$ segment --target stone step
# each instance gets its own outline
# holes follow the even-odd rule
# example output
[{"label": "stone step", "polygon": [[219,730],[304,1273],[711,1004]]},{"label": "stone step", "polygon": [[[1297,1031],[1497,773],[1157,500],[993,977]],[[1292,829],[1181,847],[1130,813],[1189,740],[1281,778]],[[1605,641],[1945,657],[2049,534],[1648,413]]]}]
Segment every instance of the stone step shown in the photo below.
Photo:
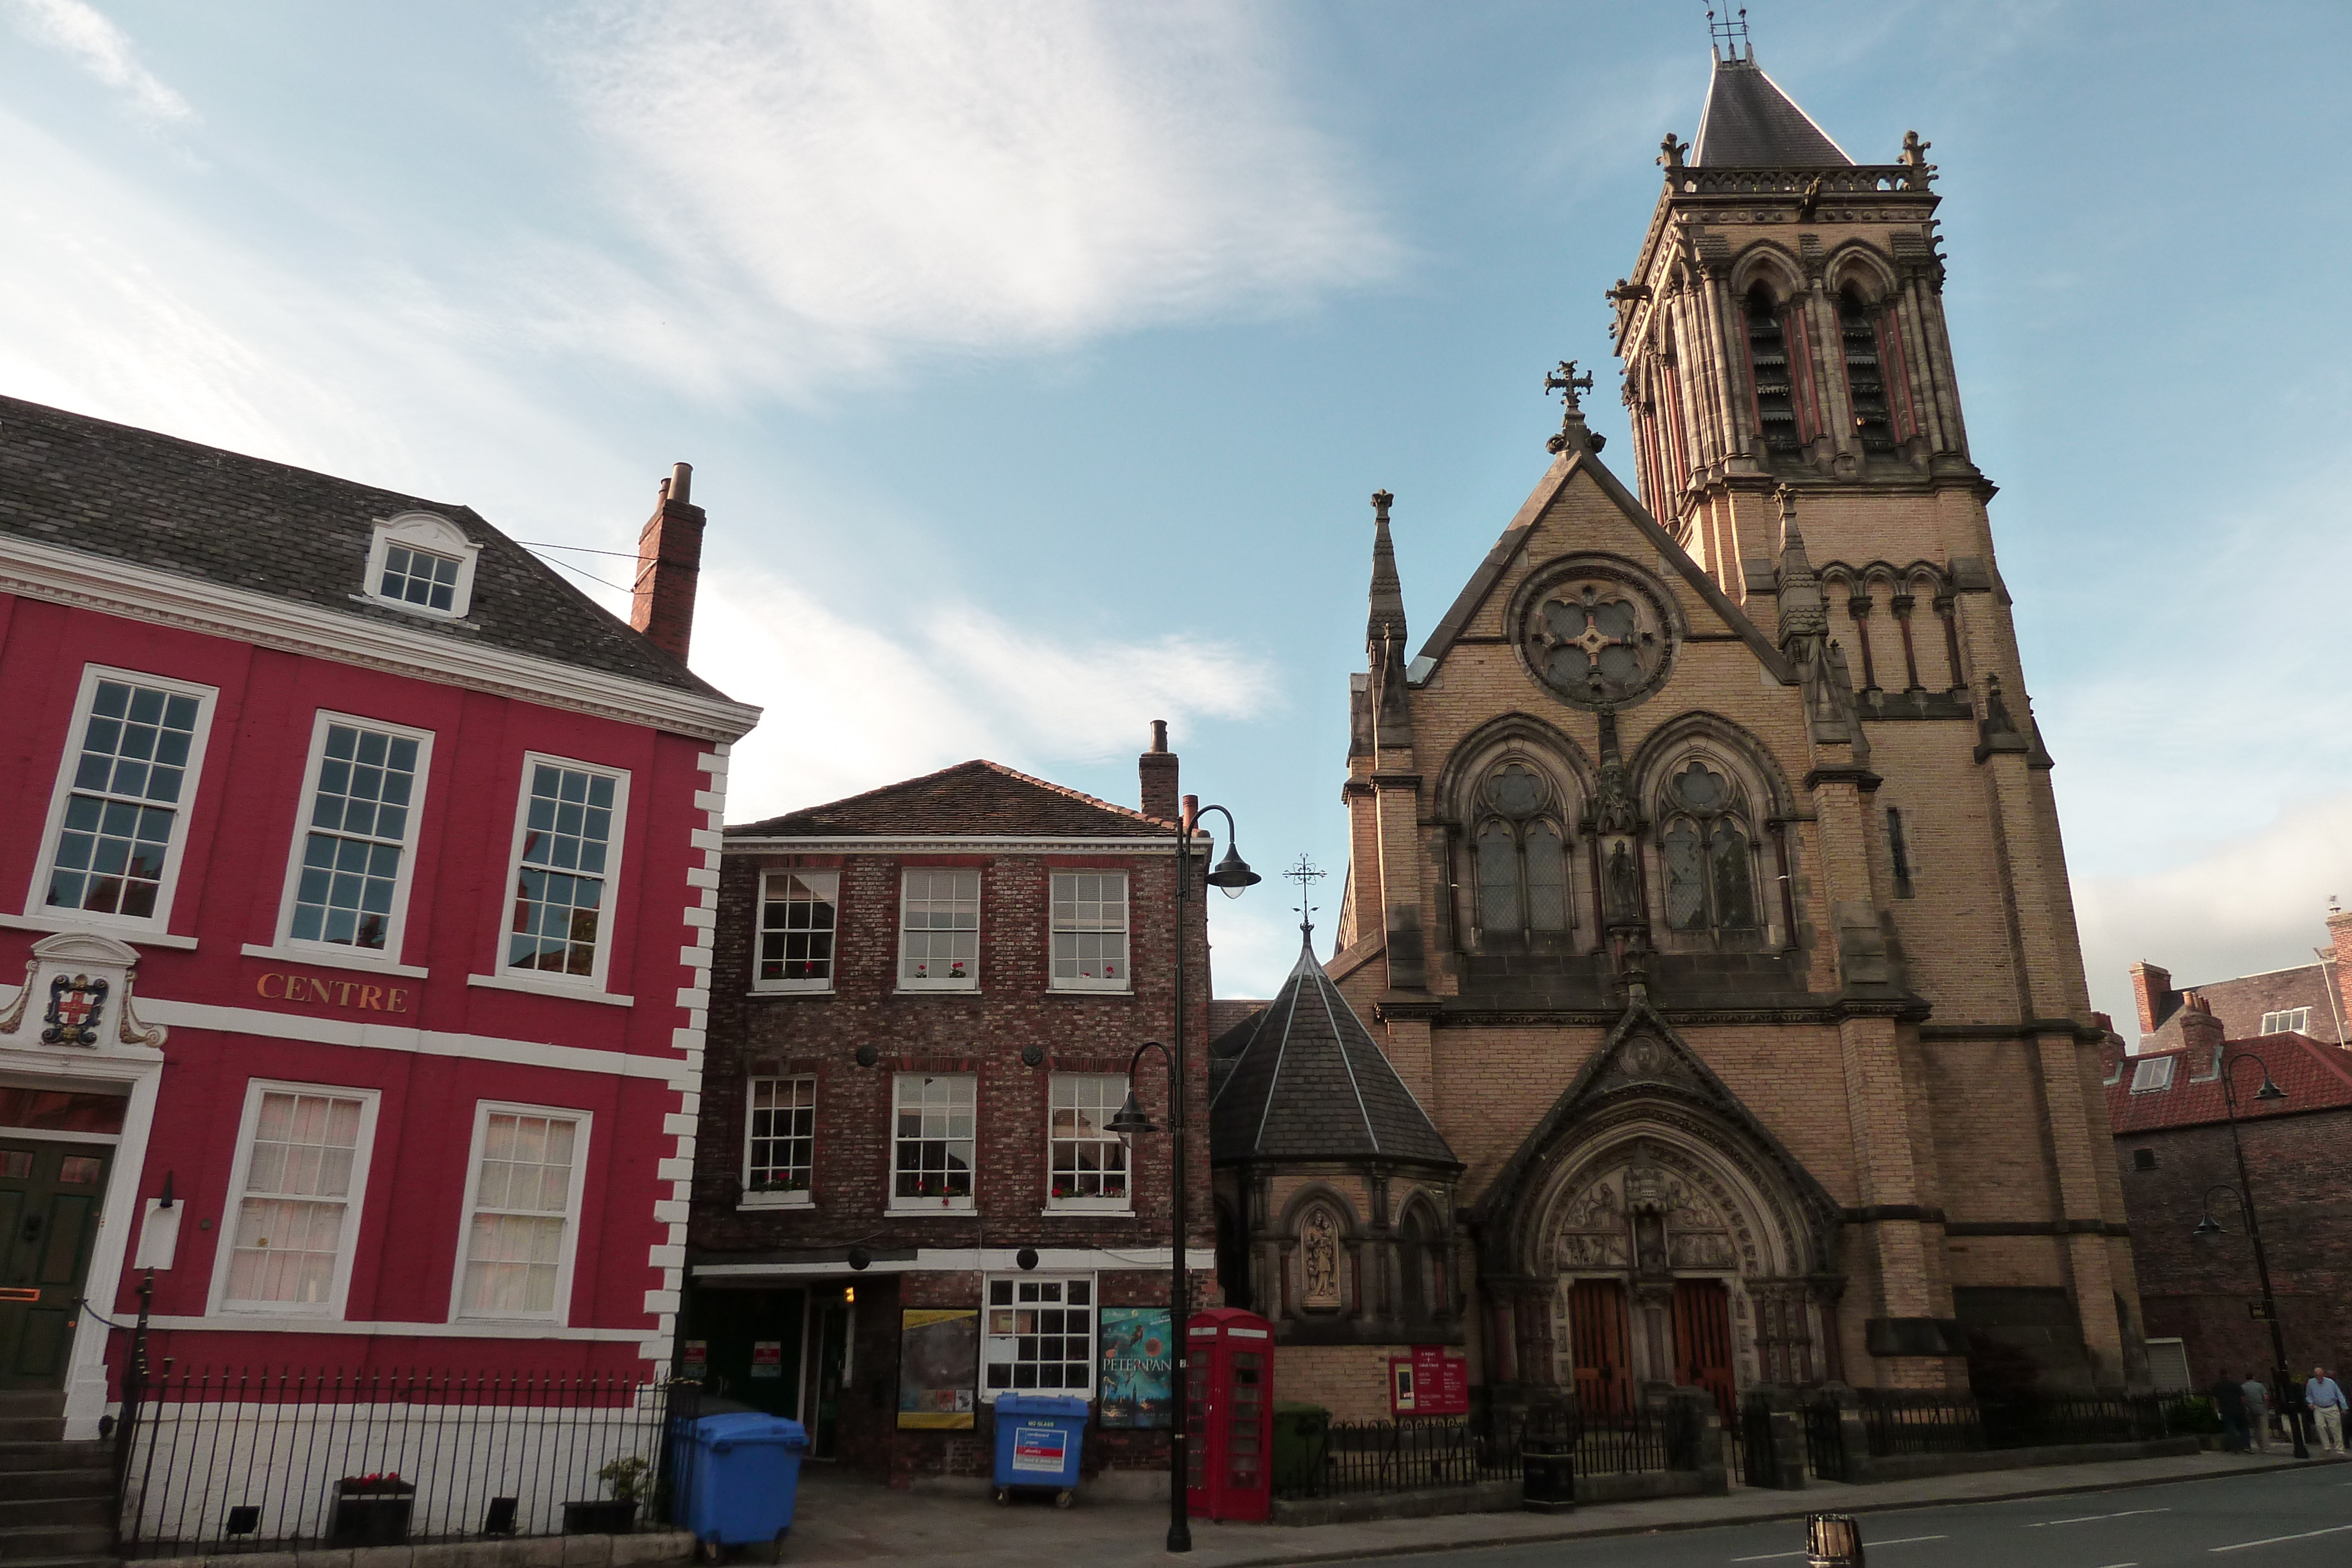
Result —
[{"label": "stone step", "polygon": [[77,1499],[111,1496],[113,1479],[110,1469],[102,1466],[57,1467],[29,1468],[5,1470],[6,1480],[0,1483],[0,1504],[33,1498]]},{"label": "stone step", "polygon": [[103,1494],[97,1496],[22,1496],[0,1497],[0,1539],[14,1530],[25,1528],[68,1528],[88,1527],[107,1528],[112,1523],[112,1500]]},{"label": "stone step", "polygon": [[64,1422],[61,1416],[16,1416],[0,1414],[0,1443],[17,1442],[54,1442],[63,1439]]},{"label": "stone step", "polygon": [[0,1474],[27,1471],[86,1470],[110,1471],[113,1459],[113,1445],[107,1441],[62,1442],[0,1441]]},{"label": "stone step", "polygon": [[14,1567],[27,1559],[101,1555],[110,1553],[116,1545],[115,1531],[110,1526],[37,1526],[0,1529],[0,1561]]},{"label": "stone step", "polygon": [[61,1390],[0,1390],[0,1416],[37,1416],[58,1417],[63,1416],[65,1396]]}]

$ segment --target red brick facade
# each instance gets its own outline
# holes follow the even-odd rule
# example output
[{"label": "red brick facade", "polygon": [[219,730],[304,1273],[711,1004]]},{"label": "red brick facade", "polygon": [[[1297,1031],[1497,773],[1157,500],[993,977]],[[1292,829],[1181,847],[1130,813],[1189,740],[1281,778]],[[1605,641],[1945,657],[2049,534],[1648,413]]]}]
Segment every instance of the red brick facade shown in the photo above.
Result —
[{"label": "red brick facade", "polygon": [[[686,1338],[708,1343],[713,1378],[727,1381],[730,1324],[772,1322],[749,1337],[787,1339],[798,1323],[805,1343],[782,1345],[787,1369],[760,1398],[816,1426],[825,1399],[821,1317],[850,1291],[855,1342],[824,1451],[900,1485],[919,1475],[982,1475],[990,1466],[991,1409],[977,1370],[971,1429],[900,1428],[899,1312],[919,1308],[981,1308],[990,1279],[1086,1278],[1093,1308],[1165,1304],[1171,1199],[1166,1133],[1133,1139],[1130,1212],[1065,1212],[1049,1190],[1049,1088],[1056,1073],[1123,1074],[1141,1041],[1174,1038],[1175,859],[1171,826],[979,762],[836,804],[729,831],[719,885],[710,1030],[695,1183]],[[976,1113],[970,1207],[911,1213],[893,1205],[895,1087],[900,1074],[971,1075]],[[900,985],[901,880],[910,869],[976,870],[980,900],[976,988],[914,991]],[[1050,961],[1051,887],[1055,872],[1120,872],[1127,878],[1129,990],[1056,990]],[[787,873],[838,877],[829,989],[757,989],[762,876]],[[814,1146],[807,1195],[746,1192],[748,1083],[770,1077],[814,1078]],[[1188,1068],[1196,1305],[1213,1291],[1204,1101],[1210,982],[1199,862],[1188,910]],[[1144,1469],[1165,1462],[1159,1433],[1090,1430],[1086,1468]],[[1158,1126],[1168,1125],[1166,1068],[1151,1053],[1136,1074],[1141,1105]]]}]

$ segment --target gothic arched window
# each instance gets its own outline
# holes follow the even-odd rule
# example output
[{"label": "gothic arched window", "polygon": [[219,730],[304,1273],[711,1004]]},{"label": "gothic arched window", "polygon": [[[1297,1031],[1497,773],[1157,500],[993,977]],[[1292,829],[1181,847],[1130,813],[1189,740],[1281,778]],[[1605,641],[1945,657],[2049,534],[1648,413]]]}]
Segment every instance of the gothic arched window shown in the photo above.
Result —
[{"label": "gothic arched window", "polygon": [[1799,399],[1793,350],[1784,314],[1765,285],[1760,282],[1749,290],[1745,301],[1748,352],[1755,395],[1755,411],[1764,444],[1772,456],[1796,455],[1804,439],[1799,422]]},{"label": "gothic arched window", "polygon": [[1664,877],[1666,925],[1671,932],[1686,936],[1747,936],[1759,931],[1757,844],[1742,790],[1725,772],[1695,757],[1670,775],[1661,814],[1664,823],[1659,841]]},{"label": "gothic arched window", "polygon": [[1547,778],[1523,761],[1507,760],[1491,771],[1479,790],[1479,817],[1473,832],[1477,916],[1482,941],[1514,940],[1542,934],[1563,934],[1571,928],[1567,847],[1554,789]]},{"label": "gothic arched window", "polygon": [[1866,453],[1891,453],[1894,445],[1879,328],[1874,313],[1855,287],[1849,283],[1837,296],[1842,344],[1856,444]]}]

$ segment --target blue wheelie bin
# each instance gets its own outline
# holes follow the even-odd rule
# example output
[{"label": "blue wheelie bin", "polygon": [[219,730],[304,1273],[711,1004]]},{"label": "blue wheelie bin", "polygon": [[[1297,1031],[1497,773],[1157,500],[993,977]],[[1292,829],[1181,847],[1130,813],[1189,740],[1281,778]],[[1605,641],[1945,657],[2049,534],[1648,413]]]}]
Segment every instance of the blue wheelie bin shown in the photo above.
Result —
[{"label": "blue wheelie bin", "polygon": [[802,1423],[753,1410],[711,1415],[682,1425],[677,1444],[678,1520],[706,1548],[771,1543],[779,1541],[793,1522],[801,1458],[808,1445]]},{"label": "blue wheelie bin", "polygon": [[1052,1490],[1056,1507],[1069,1507],[1079,1478],[1083,1437],[1089,1407],[1087,1401],[1077,1398],[1004,1394],[995,1403],[996,1442],[994,1477],[997,1502],[1008,1504],[1014,1488]]}]

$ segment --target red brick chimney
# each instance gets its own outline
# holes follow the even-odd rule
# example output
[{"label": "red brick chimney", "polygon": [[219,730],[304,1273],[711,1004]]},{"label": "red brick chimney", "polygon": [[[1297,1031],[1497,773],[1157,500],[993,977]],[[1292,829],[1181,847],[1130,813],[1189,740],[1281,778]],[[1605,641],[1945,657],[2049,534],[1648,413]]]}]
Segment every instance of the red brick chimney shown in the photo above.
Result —
[{"label": "red brick chimney", "polygon": [[1179,813],[1179,758],[1167,749],[1167,721],[1153,719],[1150,748],[1139,756],[1140,810],[1146,817],[1174,824]]},{"label": "red brick chimney", "polygon": [[701,507],[690,504],[691,465],[676,463],[671,477],[661,482],[656,509],[641,531],[631,626],[683,665],[688,661],[706,515]]},{"label": "red brick chimney", "polygon": [[2211,1051],[2223,1043],[2224,1030],[2222,1024],[2211,1013],[2207,999],[2194,990],[2180,993],[2180,1034],[2183,1046],[2192,1052]]},{"label": "red brick chimney", "polygon": [[2137,1006],[2140,1033],[2145,1036],[2153,1034],[2176,1008],[2178,999],[2172,992],[2169,970],[2142,962],[2132,964],[2130,971]]},{"label": "red brick chimney", "polygon": [[[2334,985],[2337,1016],[2347,1028],[2352,1028],[2352,914],[2338,908],[2336,900],[2332,894],[2326,920],[2332,944],[2333,962],[2323,965],[2323,976]],[[2352,1039],[2340,1042],[2352,1048]]]}]

